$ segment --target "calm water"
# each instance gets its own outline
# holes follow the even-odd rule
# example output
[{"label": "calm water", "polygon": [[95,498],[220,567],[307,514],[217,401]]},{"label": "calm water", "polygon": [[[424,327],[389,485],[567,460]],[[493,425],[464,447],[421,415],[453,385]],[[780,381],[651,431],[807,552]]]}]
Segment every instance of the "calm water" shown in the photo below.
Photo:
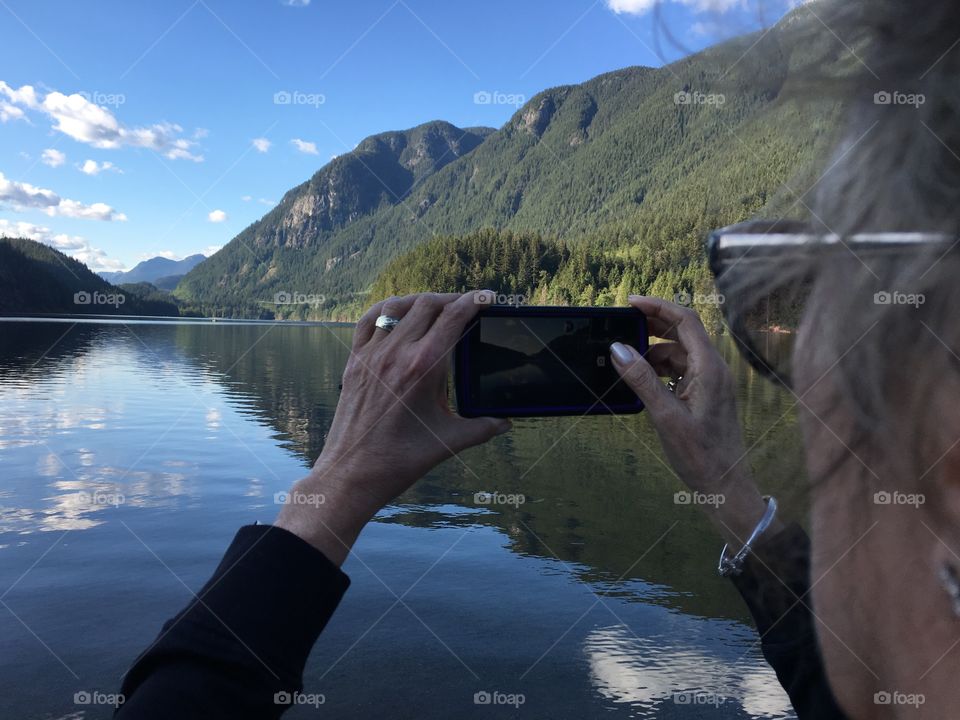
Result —
[{"label": "calm water", "polygon": [[[773,672],[764,664],[739,596],[714,570],[721,544],[697,508],[674,502],[681,487],[666,467],[648,419],[641,417],[518,420],[514,431],[437,468],[368,526],[345,566],[354,583],[318,644],[307,667],[305,692],[324,694],[323,706],[296,708],[287,717],[530,717],[793,718]],[[337,400],[337,387],[352,333],[350,328],[66,322],[0,322],[0,713],[1,718],[107,718],[110,710],[74,704],[75,692],[115,692],[128,665],[210,574],[239,525],[275,518],[274,496],[300,477],[319,453]],[[764,486],[797,515],[804,511],[798,437],[791,399],[754,375],[720,342],[739,378],[741,407],[752,463]],[[521,708],[475,704],[473,696],[481,691],[524,694]],[[527,502],[515,507],[477,504],[476,492],[523,493]],[[692,691],[713,705],[683,703]]]}]

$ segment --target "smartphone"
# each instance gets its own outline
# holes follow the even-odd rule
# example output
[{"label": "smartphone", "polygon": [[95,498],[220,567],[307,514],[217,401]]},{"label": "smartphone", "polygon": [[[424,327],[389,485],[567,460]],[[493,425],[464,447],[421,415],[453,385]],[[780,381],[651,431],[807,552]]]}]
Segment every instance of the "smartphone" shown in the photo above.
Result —
[{"label": "smartphone", "polygon": [[457,412],[464,417],[492,416],[509,417],[622,414],[640,412],[644,407],[636,395],[620,378],[612,364],[609,347],[614,342],[629,344],[643,354],[649,349],[646,317],[636,309],[597,307],[592,308],[517,306],[491,306],[482,310],[456,346],[454,357],[454,378]]}]

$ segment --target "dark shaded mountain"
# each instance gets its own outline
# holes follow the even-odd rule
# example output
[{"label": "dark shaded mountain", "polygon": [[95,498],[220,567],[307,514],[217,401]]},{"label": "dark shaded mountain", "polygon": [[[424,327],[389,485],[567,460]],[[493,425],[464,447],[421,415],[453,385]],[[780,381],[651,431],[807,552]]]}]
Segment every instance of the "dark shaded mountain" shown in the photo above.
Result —
[{"label": "dark shaded mountain", "polygon": [[[174,278],[178,280],[207,258],[201,254],[194,254],[179,261],[175,261],[162,257],[155,257],[141,262],[129,271],[121,272],[100,272],[101,277],[114,284],[147,282],[154,284],[163,289],[173,289],[176,285]],[[162,278],[163,285],[159,284]]]},{"label": "dark shaded mountain", "polygon": [[2,237],[0,245],[0,314],[44,313],[175,316],[179,315],[178,307],[171,297],[146,283],[116,287],[88,269],[86,265],[46,245],[27,239]]},{"label": "dark shaded mountain", "polygon": [[[369,299],[365,294],[387,263],[433,237],[469,234],[483,228],[539,233],[572,242],[584,242],[630,259],[638,266],[635,289],[677,292],[676,275],[703,263],[702,241],[708,230],[761,213],[803,212],[793,188],[808,189],[835,126],[835,107],[793,91],[788,80],[815,55],[840,63],[848,51],[812,41],[810,11],[802,7],[767,32],[737,38],[662,68],[635,67],[605,74],[584,83],[550,89],[535,96],[502,127],[470,151],[470,145],[443,154],[452,161],[417,180],[414,170],[397,159],[406,147],[398,139],[414,133],[462,132],[441,123],[371,138],[286,195],[282,203],[183,279],[175,294],[209,313],[246,315],[268,312],[281,317],[353,317]],[[271,301],[281,292],[325,297],[325,305],[278,306]],[[444,150],[437,140],[423,145]]]},{"label": "dark shaded mountain", "polygon": [[161,276],[151,283],[153,285],[157,288],[164,291],[171,292],[175,289],[177,285],[184,276],[184,274],[176,274],[178,275]]}]

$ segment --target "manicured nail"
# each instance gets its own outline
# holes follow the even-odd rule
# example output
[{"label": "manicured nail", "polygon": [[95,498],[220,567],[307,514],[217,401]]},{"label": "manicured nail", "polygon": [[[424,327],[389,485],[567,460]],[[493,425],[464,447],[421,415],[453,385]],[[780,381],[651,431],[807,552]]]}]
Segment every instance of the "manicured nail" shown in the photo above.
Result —
[{"label": "manicured nail", "polygon": [[610,347],[611,352],[615,360],[622,365],[630,364],[633,360],[633,353],[626,346],[619,342],[615,342]]},{"label": "manicured nail", "polygon": [[492,290],[481,290],[475,294],[475,303],[481,305],[492,305],[496,296]]}]

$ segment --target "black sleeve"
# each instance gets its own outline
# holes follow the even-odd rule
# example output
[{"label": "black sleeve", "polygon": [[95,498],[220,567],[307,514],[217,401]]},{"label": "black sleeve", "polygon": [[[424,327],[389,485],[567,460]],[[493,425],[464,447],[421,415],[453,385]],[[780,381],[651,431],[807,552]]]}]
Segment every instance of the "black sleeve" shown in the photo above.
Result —
[{"label": "black sleeve", "polygon": [[811,718],[818,720],[842,720],[847,718],[837,704],[828,684],[816,636],[810,595],[810,539],[798,525],[794,524],[764,542],[757,555],[749,555],[742,574],[731,578],[747,604],[760,633],[763,654],[786,691],[800,720]]},{"label": "black sleeve", "polygon": [[140,656],[126,676],[121,689],[126,701],[114,716],[122,719],[277,718],[286,710],[292,695],[302,690],[302,674],[309,652],[348,588],[349,578],[320,552],[288,531],[265,524],[241,527],[213,576],[183,611],[165,623],[157,640]]}]

